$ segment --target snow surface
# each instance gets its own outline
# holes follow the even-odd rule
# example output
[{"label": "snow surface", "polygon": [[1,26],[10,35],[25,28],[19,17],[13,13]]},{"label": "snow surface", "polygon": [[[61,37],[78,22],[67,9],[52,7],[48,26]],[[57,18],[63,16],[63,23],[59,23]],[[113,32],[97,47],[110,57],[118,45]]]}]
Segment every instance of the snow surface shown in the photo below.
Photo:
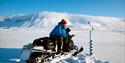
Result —
[{"label": "snow surface", "polygon": [[89,27],[87,23],[90,21],[93,26],[96,30],[111,31],[124,32],[125,30],[125,19],[121,18],[111,17],[99,16],[95,16],[80,14],[63,13],[55,12],[51,12],[43,11],[45,12],[30,14],[20,14],[14,15],[7,17],[3,17],[5,18],[1,17],[0,20],[0,28],[32,28],[32,29],[36,28],[34,29],[38,28],[36,29],[43,28],[50,28],[50,29],[56,25],[60,20],[64,18],[65,19],[67,20],[69,26],[74,29],[88,29],[88,27]]},{"label": "snow surface", "polygon": [[[92,37],[93,41],[94,53],[95,57],[103,59],[106,61],[110,61],[112,63],[123,63],[125,62],[124,58],[125,60],[125,41],[124,37],[125,39],[125,34],[123,33],[114,32],[98,31],[93,31]],[[42,29],[38,30],[38,29],[33,30],[29,29],[0,29],[0,35],[1,33],[0,42],[0,48],[22,48],[24,44],[25,45],[29,43],[32,43],[34,39],[41,38],[39,37],[44,37],[49,35],[50,30],[46,29]],[[77,46],[81,47],[82,46],[84,47],[84,51],[81,53],[86,54],[88,53],[89,43],[88,45],[89,39],[89,31],[81,30],[82,31],[77,31],[73,30],[75,31],[71,32],[75,34],[75,37],[73,37],[74,42]]]},{"label": "snow surface", "polygon": [[[76,35],[75,36],[73,39],[75,44],[80,47],[82,46],[84,47],[84,51],[80,54],[86,54],[88,53],[89,43],[88,45],[89,39],[89,28],[88,21],[90,21],[94,28],[94,30],[92,34],[93,43],[94,51],[94,56],[100,59],[100,58],[110,62],[113,63],[125,63],[125,38],[125,19],[113,17],[95,16],[94,16],[79,14],[62,13],[56,12],[40,12],[42,13],[32,14],[20,14],[7,17],[0,17],[0,48],[22,48],[24,44],[25,45],[34,41],[32,40],[42,37],[49,36],[49,33],[59,21],[63,18],[67,19],[68,23],[68,26],[72,28],[72,33]],[[69,58],[69,60],[72,60],[72,58]],[[63,63],[63,61],[59,61],[61,62]],[[75,57],[78,58],[80,57]],[[68,59],[67,60],[68,62]]]}]

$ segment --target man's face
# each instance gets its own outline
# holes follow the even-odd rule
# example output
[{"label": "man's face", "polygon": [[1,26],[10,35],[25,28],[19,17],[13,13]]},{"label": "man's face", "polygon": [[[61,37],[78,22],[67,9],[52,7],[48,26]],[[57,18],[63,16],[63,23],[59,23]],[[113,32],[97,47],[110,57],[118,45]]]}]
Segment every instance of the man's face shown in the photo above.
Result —
[{"label": "man's face", "polygon": [[61,24],[65,27],[66,27],[66,24]]}]

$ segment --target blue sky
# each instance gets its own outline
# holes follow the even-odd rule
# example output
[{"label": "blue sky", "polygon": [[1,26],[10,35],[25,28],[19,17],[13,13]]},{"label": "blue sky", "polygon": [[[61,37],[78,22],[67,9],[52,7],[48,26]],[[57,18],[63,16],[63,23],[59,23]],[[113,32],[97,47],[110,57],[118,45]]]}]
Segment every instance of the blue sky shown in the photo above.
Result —
[{"label": "blue sky", "polygon": [[102,16],[111,16],[125,18],[125,0],[0,0],[0,16],[7,16],[15,14],[23,14],[21,13],[25,14],[36,13],[44,11],[48,11],[63,12],[78,14],[85,14],[89,15]]}]

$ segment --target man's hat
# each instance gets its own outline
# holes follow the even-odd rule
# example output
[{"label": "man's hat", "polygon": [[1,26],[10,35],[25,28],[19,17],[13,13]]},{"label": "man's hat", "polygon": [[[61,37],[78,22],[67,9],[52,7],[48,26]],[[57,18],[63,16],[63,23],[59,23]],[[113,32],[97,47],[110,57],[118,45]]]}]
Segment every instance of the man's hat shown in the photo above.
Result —
[{"label": "man's hat", "polygon": [[64,19],[62,19],[61,22],[63,24],[67,24],[66,20]]}]

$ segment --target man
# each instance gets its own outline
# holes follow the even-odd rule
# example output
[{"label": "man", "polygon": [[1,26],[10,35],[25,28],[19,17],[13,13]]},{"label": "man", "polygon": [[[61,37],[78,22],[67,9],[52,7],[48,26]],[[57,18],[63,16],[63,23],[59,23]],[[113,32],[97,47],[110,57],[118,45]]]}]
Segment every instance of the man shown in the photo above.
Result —
[{"label": "man", "polygon": [[66,29],[67,21],[64,19],[62,19],[61,22],[58,23],[58,25],[56,25],[54,29],[51,31],[50,36],[51,37],[55,38],[54,39],[54,51],[57,44],[57,54],[61,52],[62,52],[63,45],[63,41],[67,38],[68,35]]}]

